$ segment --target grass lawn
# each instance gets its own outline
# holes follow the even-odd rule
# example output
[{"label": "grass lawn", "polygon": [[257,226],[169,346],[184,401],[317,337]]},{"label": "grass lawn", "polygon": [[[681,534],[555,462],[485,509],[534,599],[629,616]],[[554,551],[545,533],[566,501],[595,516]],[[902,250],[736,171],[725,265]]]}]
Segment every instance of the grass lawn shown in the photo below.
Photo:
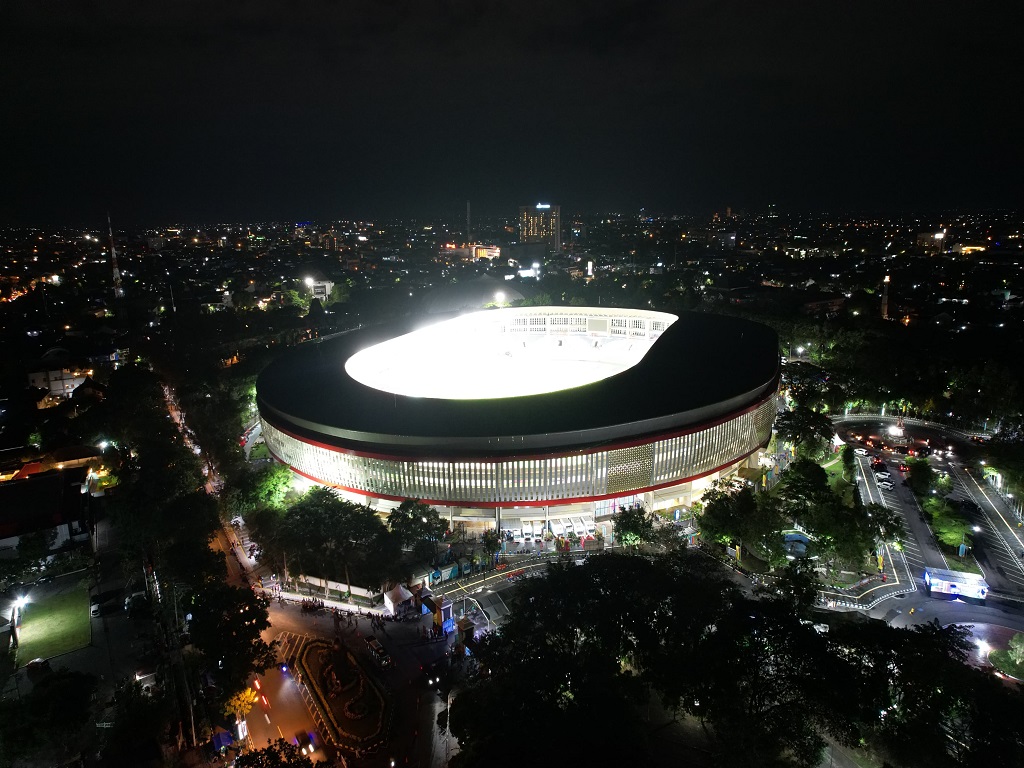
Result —
[{"label": "grass lawn", "polygon": [[1014,663],[1010,657],[1008,650],[992,650],[988,657],[989,662],[998,670],[1019,680],[1024,679],[1024,664],[1020,665]]},{"label": "grass lawn", "polygon": [[961,560],[956,552],[956,548],[949,548],[939,545],[944,552],[949,570],[983,575],[983,571],[973,556],[969,555]]},{"label": "grass lawn", "polygon": [[844,475],[844,468],[840,457],[836,457],[821,466],[825,470],[830,488],[841,497],[846,506],[852,506],[853,502],[853,483],[847,480]]},{"label": "grass lawn", "polygon": [[56,589],[27,604],[22,624],[20,646],[18,652],[18,663],[21,667],[34,658],[50,658],[88,645],[91,638],[89,597],[87,582],[83,579],[71,577],[55,584]]}]

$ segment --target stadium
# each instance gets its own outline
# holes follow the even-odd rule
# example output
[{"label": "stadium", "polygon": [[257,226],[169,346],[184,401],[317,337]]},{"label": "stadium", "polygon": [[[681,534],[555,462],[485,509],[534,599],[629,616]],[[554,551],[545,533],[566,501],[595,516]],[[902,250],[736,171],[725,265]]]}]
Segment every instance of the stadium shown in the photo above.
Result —
[{"label": "stadium", "polygon": [[621,505],[640,502],[653,510],[686,510],[714,480],[758,467],[759,450],[768,443],[776,411],[779,365],[777,336],[769,327],[738,318],[701,313],[670,314],[645,310],[567,307],[526,307],[486,310],[437,319],[408,320],[352,331],[292,348],[264,370],[257,382],[257,400],[265,440],[272,455],[309,480],[335,488],[348,498],[386,512],[406,498],[422,499],[471,530],[494,526],[509,531],[591,531]]}]

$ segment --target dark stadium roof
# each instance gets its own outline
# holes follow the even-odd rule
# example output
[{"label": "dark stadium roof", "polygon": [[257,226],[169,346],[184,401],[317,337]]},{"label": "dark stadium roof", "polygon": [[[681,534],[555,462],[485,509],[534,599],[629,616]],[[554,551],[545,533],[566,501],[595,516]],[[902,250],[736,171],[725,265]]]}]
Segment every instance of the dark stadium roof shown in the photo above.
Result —
[{"label": "dark stadium roof", "polygon": [[[763,401],[777,386],[779,364],[777,335],[770,327],[739,318],[702,313],[681,313],[637,365],[606,379],[560,392],[501,399],[449,400],[400,396],[363,385],[348,376],[343,365],[355,352],[423,326],[422,318],[365,328],[289,349],[262,371],[257,383],[257,400],[262,417],[273,425],[300,438],[358,451],[394,455],[422,455],[427,447],[433,456],[501,456],[576,449],[709,423]],[[408,376],[430,376],[430,370],[408,370]]]}]

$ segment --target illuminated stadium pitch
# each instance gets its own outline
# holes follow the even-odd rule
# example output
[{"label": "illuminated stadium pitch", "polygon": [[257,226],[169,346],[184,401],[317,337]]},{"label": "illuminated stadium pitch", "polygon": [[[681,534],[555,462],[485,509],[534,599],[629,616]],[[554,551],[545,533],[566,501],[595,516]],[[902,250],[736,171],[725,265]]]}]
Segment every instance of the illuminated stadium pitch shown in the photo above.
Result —
[{"label": "illuminated stadium pitch", "polygon": [[[652,334],[644,337],[600,338],[542,333],[509,333],[509,325],[519,314],[515,309],[476,312],[425,327],[369,347],[353,355],[345,364],[345,371],[353,379],[368,387],[408,397],[459,400],[507,398],[550,393],[579,387],[609,378],[638,364],[661,334]],[[665,313],[642,312],[645,321],[657,317],[667,329],[678,317]]]}]

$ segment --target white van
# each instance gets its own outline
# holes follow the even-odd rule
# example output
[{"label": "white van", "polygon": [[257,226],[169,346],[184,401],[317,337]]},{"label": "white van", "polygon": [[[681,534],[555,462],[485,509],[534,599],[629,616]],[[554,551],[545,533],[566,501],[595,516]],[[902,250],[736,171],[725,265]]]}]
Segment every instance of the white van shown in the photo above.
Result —
[{"label": "white van", "polygon": [[555,537],[560,537],[564,535],[565,531],[561,521],[557,520],[553,520],[551,523],[551,528],[553,533]]},{"label": "white van", "polygon": [[567,518],[560,522],[563,522],[565,529],[565,535],[568,537],[571,533],[575,533],[579,536],[579,532],[575,530],[574,524],[570,518]]},{"label": "white van", "polygon": [[532,522],[528,521],[523,521],[523,534],[526,539],[532,538],[533,534],[533,526]]},{"label": "white van", "polygon": [[596,527],[594,522],[592,518],[586,518],[585,522],[587,534],[593,537],[596,531]]}]

